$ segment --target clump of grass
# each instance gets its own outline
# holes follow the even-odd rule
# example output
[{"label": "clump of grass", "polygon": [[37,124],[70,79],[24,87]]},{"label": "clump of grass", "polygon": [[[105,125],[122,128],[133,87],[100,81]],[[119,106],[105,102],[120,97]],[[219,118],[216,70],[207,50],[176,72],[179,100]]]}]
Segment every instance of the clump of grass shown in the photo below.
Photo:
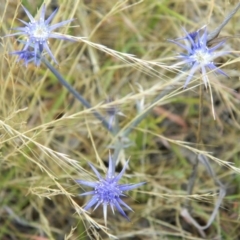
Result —
[{"label": "clump of grass", "polygon": [[[62,0],[57,3],[44,2],[47,6],[46,16],[50,16],[55,7],[60,7],[52,23],[74,18],[70,28],[62,28],[59,37],[63,36],[75,42],[49,40],[49,47],[60,65],[53,65],[66,81],[92,105],[86,108],[59,83],[55,75],[43,65],[36,67],[31,61],[26,66],[8,53],[19,50],[20,43],[13,38],[2,38],[1,46],[0,99],[0,227],[0,239],[33,239],[39,237],[46,239],[105,239],[109,237],[123,239],[158,239],[162,238],[177,239],[223,238],[235,239],[239,238],[239,175],[240,171],[238,142],[239,136],[239,107],[238,38],[233,38],[239,30],[237,22],[239,15],[238,11],[221,31],[220,35],[215,39],[221,41],[223,36],[227,38],[222,50],[231,53],[227,56],[221,56],[215,62],[216,66],[226,72],[230,78],[212,73],[208,75],[212,90],[212,96],[208,94],[208,89],[202,88],[202,100],[200,104],[198,90],[203,84],[200,74],[193,77],[187,89],[182,89],[187,75],[173,60],[179,50],[166,40],[183,37],[181,26],[192,32],[207,24],[209,32],[213,32],[237,4],[233,2],[227,6],[224,0],[218,3],[179,1],[73,1]],[[126,172],[124,182],[136,184],[143,181],[148,183],[139,189],[128,193],[129,197],[123,200],[136,212],[126,212],[131,220],[130,224],[123,218],[108,211],[108,223],[106,227],[102,211],[97,209],[89,214],[82,207],[89,199],[78,196],[83,190],[75,183],[76,179],[91,181],[93,175],[87,162],[91,162],[101,172],[107,170],[109,147],[111,151],[118,174],[130,156],[129,166]],[[0,6],[1,26],[1,37],[9,34],[11,28],[19,27],[17,17],[27,21],[19,1],[14,2],[6,1]],[[116,105],[122,114],[114,116],[111,132],[92,114],[98,112],[107,122],[109,118],[107,111]],[[199,161],[194,187],[190,194],[186,192],[196,155]],[[42,5],[42,1],[25,0],[21,2],[34,16]],[[199,109],[202,115],[201,128],[201,141],[197,141],[198,131]],[[201,229],[208,221],[213,211],[216,218],[207,229]],[[219,205],[219,188],[226,196]],[[211,96],[212,97],[216,121],[212,115]],[[190,203],[191,208],[185,208],[186,202]],[[114,101],[104,101],[110,98]]]}]

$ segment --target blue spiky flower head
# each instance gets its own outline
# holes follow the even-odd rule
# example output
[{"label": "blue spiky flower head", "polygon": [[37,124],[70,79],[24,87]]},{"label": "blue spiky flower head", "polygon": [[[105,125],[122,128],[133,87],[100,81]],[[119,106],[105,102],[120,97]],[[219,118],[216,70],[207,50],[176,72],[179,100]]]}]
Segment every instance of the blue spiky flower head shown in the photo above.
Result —
[{"label": "blue spiky flower head", "polygon": [[[174,40],[168,40],[174,43],[186,50],[186,53],[181,53],[177,58],[182,60],[181,64],[186,64],[190,70],[189,74],[183,88],[186,88],[192,78],[194,73],[198,70],[200,70],[202,74],[203,80],[206,88],[208,84],[208,79],[206,73],[206,68],[221,74],[227,76],[223,71],[216,67],[213,61],[216,58],[227,53],[224,52],[216,52],[217,49],[224,44],[225,40],[219,43],[212,48],[208,47],[207,36],[207,30],[206,26],[200,29],[195,32],[189,33],[184,29],[183,29],[186,35],[185,37]],[[184,45],[178,41],[183,39],[186,40],[188,44]],[[202,30],[204,32],[201,34]]]},{"label": "blue spiky flower head", "polygon": [[136,184],[118,184],[119,181],[122,177],[128,165],[128,160],[121,171],[116,177],[113,169],[113,164],[111,156],[109,156],[109,167],[107,173],[106,178],[103,178],[97,170],[92,164],[89,164],[92,169],[98,178],[99,181],[95,182],[91,182],[82,180],[76,180],[77,183],[90,187],[94,188],[94,190],[86,193],[80,194],[80,196],[89,195],[93,196],[84,208],[86,211],[95,205],[94,210],[100,205],[104,206],[103,207],[103,211],[105,224],[107,220],[107,208],[109,204],[114,214],[114,209],[116,208],[120,214],[128,220],[130,220],[122,208],[122,206],[131,211],[133,210],[120,198],[126,196],[123,192],[136,188],[144,184],[144,182]]},{"label": "blue spiky flower head", "polygon": [[45,14],[46,8],[44,3],[40,14],[40,18],[37,20],[33,17],[27,9],[23,6],[22,7],[29,18],[30,22],[28,23],[20,19],[19,20],[26,26],[22,27],[18,27],[14,29],[19,31],[19,32],[7,35],[8,36],[21,35],[27,36],[27,40],[25,41],[25,45],[22,50],[22,51],[29,50],[29,46],[33,47],[35,53],[34,57],[37,58],[37,54],[41,54],[44,50],[46,50],[52,59],[57,63],[57,62],[50,49],[48,45],[48,39],[51,38],[66,39],[53,32],[56,29],[72,21],[73,19],[62,21],[62,22],[51,25],[50,24],[56,14],[58,9],[56,9],[45,21]]},{"label": "blue spiky flower head", "polygon": [[29,63],[34,61],[35,65],[39,66],[41,62],[41,58],[38,56],[36,56],[34,51],[32,50],[22,50],[20,51],[15,51],[10,53],[11,55],[15,55],[18,56],[18,60],[16,61],[18,61],[22,60],[24,63],[26,67]]}]

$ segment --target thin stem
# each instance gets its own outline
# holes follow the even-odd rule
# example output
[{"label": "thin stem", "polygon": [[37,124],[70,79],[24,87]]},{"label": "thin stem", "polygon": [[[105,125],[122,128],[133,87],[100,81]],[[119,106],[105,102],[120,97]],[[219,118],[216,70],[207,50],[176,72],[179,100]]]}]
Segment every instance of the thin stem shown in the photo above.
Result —
[{"label": "thin stem", "polygon": [[199,104],[199,120],[198,125],[197,140],[197,144],[200,145],[201,141],[201,135],[202,125],[203,109],[203,87],[205,86],[201,85],[199,87],[199,97],[200,95]]},{"label": "thin stem", "polygon": [[118,135],[116,134],[120,131],[119,128],[119,119],[117,113],[114,118],[115,122],[113,124],[113,135],[117,138],[115,140],[114,147],[114,151],[112,159],[113,160],[112,163],[112,169],[114,173],[115,171],[115,169],[118,158],[120,153],[123,148],[121,141],[122,140],[118,138],[120,137],[116,137]]},{"label": "thin stem", "polygon": [[[202,119],[203,105],[203,87],[202,83],[199,87],[199,119],[198,123],[197,140],[197,144],[199,148],[201,141]],[[197,154],[196,156],[192,167],[192,170],[189,180],[187,188],[187,194],[190,195],[192,194],[195,182],[197,176],[197,172],[199,163],[199,159]],[[190,205],[190,200],[186,198],[185,207],[190,211],[191,206]]]},{"label": "thin stem", "polygon": [[114,146],[113,163],[113,170],[115,171],[116,162],[117,162],[119,155],[122,149],[124,149],[126,146],[123,141],[128,138],[128,136],[135,128],[152,110],[155,105],[155,103],[172,91],[172,86],[169,86],[164,90],[155,98],[150,107],[141,114],[132,122],[130,124],[121,134],[121,130],[119,130],[119,126],[118,119],[116,116],[116,125],[115,123],[116,128],[113,131],[114,136],[117,138]]},{"label": "thin stem", "polygon": [[112,166],[114,173],[115,171],[115,169],[117,161],[119,157],[119,155],[122,149],[124,149],[124,147],[121,141],[121,139],[117,139],[115,145],[114,144],[114,149],[113,158],[112,156],[113,162]]},{"label": "thin stem", "polygon": [[124,139],[127,139],[132,130],[150,113],[155,105],[155,103],[168,94],[172,89],[173,88],[169,86],[156,97],[149,108],[144,112],[137,117],[121,134],[121,130],[119,130],[119,124],[117,115],[116,117],[116,124],[114,125],[115,127],[113,131],[114,136],[116,137],[116,141],[114,147],[114,153],[112,158],[113,160],[113,170],[115,171],[116,162],[117,162],[119,155],[122,149],[123,149],[127,146],[124,143]]},{"label": "thin stem", "polygon": [[199,225],[197,221],[192,217],[187,208],[184,208],[181,213],[182,218],[183,217],[190,223],[197,228],[200,234],[204,237],[206,237],[204,232],[202,231],[208,228],[212,223],[216,217],[219,211],[219,209],[224,198],[226,194],[226,186],[223,185],[220,180],[216,177],[215,173],[210,164],[207,157],[203,155],[199,154],[198,157],[199,162],[200,162],[206,167],[207,171],[209,174],[213,179],[215,183],[219,188],[219,195],[217,201],[216,201],[214,209],[211,215],[208,220],[207,224],[204,226]]},{"label": "thin stem", "polygon": [[[61,75],[45,58],[41,57],[42,62],[46,65],[46,66],[55,76],[58,80],[71,94],[87,108],[90,109],[92,108],[91,104],[85,99],[69,84]],[[109,125],[107,121],[106,121],[104,117],[95,110],[94,109],[93,113],[96,118],[99,119],[103,126],[110,132],[112,132],[110,128],[109,130]]]},{"label": "thin stem", "polygon": [[229,14],[223,21],[215,30],[208,34],[207,39],[207,41],[208,43],[216,38],[220,33],[223,28],[232,18],[239,9],[240,7],[240,3],[238,3],[235,8],[234,8],[232,12],[229,13]]},{"label": "thin stem", "polygon": [[133,122],[131,122],[129,126],[125,130],[122,135],[122,136],[127,137],[134,129],[143,119],[147,117],[147,116],[152,110],[154,106],[155,108],[155,103],[159,101],[162,98],[172,91],[173,87],[171,86],[169,86],[159,94],[154,100],[151,104],[151,107],[150,107],[141,114],[136,118],[135,118]]}]

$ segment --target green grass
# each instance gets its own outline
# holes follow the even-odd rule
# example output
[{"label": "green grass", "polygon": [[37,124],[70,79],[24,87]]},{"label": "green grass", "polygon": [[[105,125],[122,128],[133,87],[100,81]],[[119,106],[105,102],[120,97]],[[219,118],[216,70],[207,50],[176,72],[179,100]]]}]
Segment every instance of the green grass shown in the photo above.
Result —
[{"label": "green grass", "polygon": [[[69,27],[62,27],[58,32],[76,37],[90,37],[87,42],[77,38],[75,42],[50,40],[49,46],[60,65],[54,65],[70,84],[90,102],[102,115],[106,116],[106,110],[112,103],[105,104],[105,100],[111,97],[124,115],[119,117],[121,129],[125,129],[134,119],[150,106],[155,97],[167,87],[172,85],[172,91],[156,103],[153,110],[129,135],[130,146],[121,151],[117,171],[121,169],[126,160],[130,158],[129,167],[122,181],[135,183],[146,181],[146,185],[134,191],[129,192],[129,197],[124,200],[135,212],[128,212],[131,219],[130,224],[117,213],[113,215],[109,208],[108,225],[105,227],[101,206],[97,210],[82,213],[82,208],[89,198],[77,196],[86,189],[76,184],[75,179],[93,180],[95,177],[87,163],[92,162],[103,175],[106,171],[109,148],[114,142],[114,137],[109,134],[94,117],[91,111],[86,109],[60,85],[55,77],[43,64],[38,68],[31,64],[26,67],[8,52],[20,49],[14,37],[2,38],[1,44],[0,73],[0,239],[74,239],[107,239],[115,237],[121,239],[203,239],[198,230],[187,221],[182,212],[186,199],[190,199],[192,204],[192,216],[201,225],[206,225],[217,198],[218,188],[204,166],[200,164],[197,177],[192,195],[188,197],[186,189],[197,150],[207,156],[216,176],[226,185],[227,192],[215,219],[209,228],[204,231],[207,239],[239,239],[240,217],[240,167],[239,160],[240,116],[239,105],[240,93],[238,48],[239,38],[229,39],[222,48],[233,53],[217,59],[221,67],[231,78],[209,73],[209,77],[212,87],[216,120],[213,119],[209,90],[204,89],[203,98],[203,119],[201,131],[201,144],[196,144],[199,116],[199,83],[203,82],[197,73],[187,89],[182,89],[186,75],[180,78],[181,70],[168,68],[175,63],[174,57],[181,49],[166,40],[183,36],[182,26],[191,32],[207,24],[209,31],[214,30],[218,25],[235,6],[234,1],[183,1],[172,0],[168,1],[150,0],[89,1],[61,0],[58,6],[60,7],[54,23],[64,19],[76,18]],[[28,21],[20,5],[20,1],[3,1],[0,7],[0,15],[1,37],[9,33],[11,28],[23,25],[17,18]],[[219,37],[237,35],[240,27],[237,23],[240,13],[239,11],[222,31]],[[26,0],[21,2],[34,16],[43,1]],[[46,1],[48,15],[52,12],[51,1]],[[135,54],[135,58],[125,55],[121,60],[121,53]],[[136,108],[137,103],[141,107],[140,111]],[[96,43],[106,45],[106,49]]]}]

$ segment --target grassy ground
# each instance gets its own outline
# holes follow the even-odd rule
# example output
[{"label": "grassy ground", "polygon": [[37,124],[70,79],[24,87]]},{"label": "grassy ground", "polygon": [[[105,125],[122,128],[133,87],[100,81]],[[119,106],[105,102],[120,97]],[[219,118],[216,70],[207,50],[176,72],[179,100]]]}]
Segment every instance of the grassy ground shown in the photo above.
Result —
[{"label": "grassy ground", "polygon": [[[60,85],[55,77],[43,64],[38,68],[31,64],[26,67],[8,52],[19,50],[19,45],[14,37],[2,38],[1,44],[0,73],[0,239],[32,239],[36,240],[57,239],[115,239],[174,239],[240,239],[240,224],[239,220],[240,208],[240,156],[239,143],[240,139],[239,110],[240,101],[239,60],[238,56],[239,38],[229,39],[221,49],[232,53],[217,59],[218,66],[228,74],[229,78],[209,72],[209,79],[211,83],[216,120],[214,120],[209,89],[203,88],[203,100],[202,125],[200,131],[201,143],[197,144],[199,113],[199,86],[203,84],[200,75],[196,74],[187,90],[182,88],[186,78],[179,68],[170,68],[175,62],[174,57],[182,50],[166,40],[183,36],[182,26],[189,31],[195,31],[207,23],[209,32],[214,30],[235,6],[238,1],[150,0],[121,0],[117,1],[97,0],[47,0],[47,16],[58,6],[59,10],[54,22],[75,18],[69,27],[63,27],[58,32],[71,35],[88,37],[90,42],[108,46],[108,55],[101,46],[96,47],[80,42],[50,40],[50,47],[60,65],[55,65],[61,74],[100,112],[107,117],[106,108],[112,104],[105,104],[106,99],[111,97],[124,115],[119,117],[121,129],[125,128],[148,107],[156,96],[170,86],[171,90],[163,99],[156,103],[152,111],[129,135],[130,146],[122,151],[116,171],[120,171],[126,160],[130,157],[129,167],[122,181],[135,183],[146,181],[146,185],[129,193],[126,203],[130,205],[134,212],[128,212],[131,222],[129,223],[117,213],[113,215],[109,208],[108,215],[108,225],[105,227],[101,206],[93,212],[81,214],[83,206],[90,198],[77,196],[87,189],[76,184],[75,179],[96,180],[87,162],[93,163],[103,175],[106,170],[109,147],[114,140],[94,117],[90,110],[86,110],[77,100]],[[188,180],[198,151],[202,151],[202,156],[208,156],[209,162],[219,180],[226,186],[226,195],[211,226],[204,231],[205,237],[195,228],[189,222],[183,211],[186,201],[190,199],[194,219],[201,225],[206,226],[218,197],[219,188],[201,163],[199,166],[193,194],[187,195]],[[19,1],[5,0],[0,4],[1,36],[9,34],[10,28],[22,26],[18,18],[28,21]],[[221,32],[220,37],[239,35],[240,28],[239,21],[240,15],[239,11]],[[34,16],[43,3],[39,0],[22,0],[22,3]],[[123,53],[135,54],[136,58],[124,56],[124,62],[120,58],[120,54],[114,55],[111,49]]]}]

